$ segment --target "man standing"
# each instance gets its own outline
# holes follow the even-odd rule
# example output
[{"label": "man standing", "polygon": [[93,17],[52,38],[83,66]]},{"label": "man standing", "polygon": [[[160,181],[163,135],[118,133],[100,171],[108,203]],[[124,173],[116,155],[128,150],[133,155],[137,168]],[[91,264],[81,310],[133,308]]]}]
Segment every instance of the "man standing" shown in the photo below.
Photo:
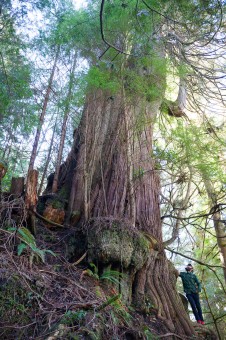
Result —
[{"label": "man standing", "polygon": [[199,298],[199,293],[201,290],[201,285],[198,279],[194,273],[193,272],[193,266],[189,263],[185,268],[186,272],[180,272],[179,276],[181,277],[183,285],[184,291],[189,302],[192,308],[193,313],[198,323],[203,324],[204,326],[204,322]]}]

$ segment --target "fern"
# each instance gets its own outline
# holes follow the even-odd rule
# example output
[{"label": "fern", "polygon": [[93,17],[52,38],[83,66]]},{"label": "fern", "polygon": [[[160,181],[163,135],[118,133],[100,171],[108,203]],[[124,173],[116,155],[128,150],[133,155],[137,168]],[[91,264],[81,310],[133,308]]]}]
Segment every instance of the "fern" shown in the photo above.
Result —
[{"label": "fern", "polygon": [[22,240],[31,247],[32,246],[36,246],[36,242],[34,237],[32,233],[26,228],[24,227],[20,227],[18,230],[18,232],[21,236]]},{"label": "fern", "polygon": [[107,280],[115,284],[121,285],[120,279],[124,278],[125,276],[125,274],[118,272],[120,271],[112,270],[108,270],[106,271],[101,275],[100,279],[103,280]]},{"label": "fern", "polygon": [[17,253],[19,257],[22,253],[27,247],[28,246],[24,243],[22,243],[18,245]]},{"label": "fern", "polygon": [[45,262],[45,257],[46,253],[48,253],[54,256],[56,256],[56,254],[50,250],[45,249],[41,249],[37,247],[35,238],[33,234],[26,228],[25,227],[21,227],[17,229],[15,228],[9,228],[8,230],[15,232],[16,231],[18,232],[19,236],[18,235],[19,238],[22,242],[18,245],[17,252],[18,256],[20,256],[26,248],[27,250],[29,247],[32,253],[31,256],[32,260],[34,256],[37,256],[44,264]]}]

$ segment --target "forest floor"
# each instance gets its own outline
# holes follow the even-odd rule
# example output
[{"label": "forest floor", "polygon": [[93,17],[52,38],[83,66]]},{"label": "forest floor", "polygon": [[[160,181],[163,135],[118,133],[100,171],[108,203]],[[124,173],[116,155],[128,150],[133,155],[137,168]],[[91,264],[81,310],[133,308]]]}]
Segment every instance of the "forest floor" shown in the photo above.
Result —
[{"label": "forest floor", "polygon": [[[88,263],[71,257],[69,262],[66,258],[69,253],[68,242],[72,236],[73,231],[69,229],[57,230],[49,230],[43,226],[39,225],[37,235],[37,247],[32,251],[29,247],[18,257],[18,250],[19,240],[15,233],[9,233],[1,230],[0,249],[0,340],[23,339],[44,339],[48,340],[63,339],[128,339],[159,339],[163,338],[170,339],[189,339],[175,335],[169,334],[163,321],[157,318],[155,309],[151,305],[146,313],[140,312],[124,305],[119,294],[114,287],[115,278],[110,275],[106,278],[99,277]],[[208,335],[204,335],[202,326],[197,326],[197,339],[215,339]],[[45,255],[45,262],[41,261],[38,255],[39,249],[42,249],[42,255]],[[49,253],[45,250],[51,250],[54,254]]]}]

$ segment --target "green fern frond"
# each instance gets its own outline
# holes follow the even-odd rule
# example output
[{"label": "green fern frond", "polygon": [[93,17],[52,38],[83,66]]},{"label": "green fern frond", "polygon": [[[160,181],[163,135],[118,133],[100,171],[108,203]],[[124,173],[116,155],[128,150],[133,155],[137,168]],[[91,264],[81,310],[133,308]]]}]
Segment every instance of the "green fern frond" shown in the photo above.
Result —
[{"label": "green fern frond", "polygon": [[17,255],[20,256],[22,254],[23,250],[27,248],[27,245],[24,243],[20,243],[17,248]]},{"label": "green fern frond", "polygon": [[36,246],[36,242],[34,237],[32,233],[26,228],[25,227],[21,227],[18,229],[18,233],[21,235],[21,239],[30,246],[32,246],[30,245]]},{"label": "green fern frond", "polygon": [[109,270],[105,271],[101,276],[100,279],[103,280],[107,280],[114,284],[118,285],[122,285],[122,283],[121,279],[125,278],[125,274],[122,273],[118,271],[114,270]]}]

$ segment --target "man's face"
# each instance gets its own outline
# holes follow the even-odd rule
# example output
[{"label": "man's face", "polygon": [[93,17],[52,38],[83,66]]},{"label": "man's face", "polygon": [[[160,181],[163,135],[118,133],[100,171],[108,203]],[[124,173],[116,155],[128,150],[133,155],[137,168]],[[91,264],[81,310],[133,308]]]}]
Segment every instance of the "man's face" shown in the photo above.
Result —
[{"label": "man's face", "polygon": [[188,272],[192,272],[193,271],[193,267],[192,266],[188,266],[185,268]]}]

